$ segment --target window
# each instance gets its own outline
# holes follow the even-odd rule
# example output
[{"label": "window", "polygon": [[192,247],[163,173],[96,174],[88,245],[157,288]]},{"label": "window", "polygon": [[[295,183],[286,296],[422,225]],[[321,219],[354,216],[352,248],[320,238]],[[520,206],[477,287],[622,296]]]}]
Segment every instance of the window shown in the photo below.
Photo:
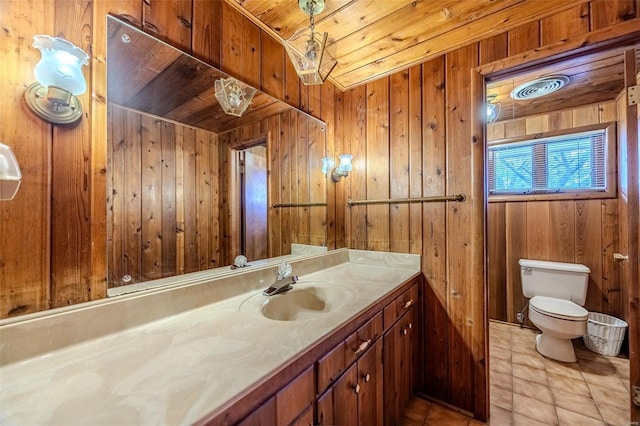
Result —
[{"label": "window", "polygon": [[598,193],[609,192],[613,182],[608,182],[610,176],[608,168],[613,167],[613,157],[610,145],[611,126],[594,129],[592,125],[588,130],[577,131],[573,129],[573,133],[556,134],[525,140],[510,140],[490,142],[488,150],[489,182],[489,195],[523,195],[576,193],[593,192]]}]

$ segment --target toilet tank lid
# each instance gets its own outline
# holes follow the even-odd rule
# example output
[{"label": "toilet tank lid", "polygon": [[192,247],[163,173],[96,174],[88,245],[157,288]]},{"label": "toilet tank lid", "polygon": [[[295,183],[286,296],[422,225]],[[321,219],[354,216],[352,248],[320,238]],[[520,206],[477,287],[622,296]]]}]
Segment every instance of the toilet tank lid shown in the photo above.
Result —
[{"label": "toilet tank lid", "polygon": [[586,266],[581,264],[559,262],[547,261],[534,260],[524,259],[520,259],[518,262],[521,267],[526,267],[540,269],[559,270],[571,272],[584,273],[590,273],[590,269]]}]

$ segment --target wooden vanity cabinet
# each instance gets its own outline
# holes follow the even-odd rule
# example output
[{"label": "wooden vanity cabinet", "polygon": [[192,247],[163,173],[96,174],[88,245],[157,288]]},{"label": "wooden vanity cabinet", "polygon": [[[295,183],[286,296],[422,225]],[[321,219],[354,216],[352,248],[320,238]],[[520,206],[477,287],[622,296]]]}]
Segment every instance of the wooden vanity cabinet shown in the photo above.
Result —
[{"label": "wooden vanity cabinet", "polygon": [[417,315],[418,287],[414,286],[385,309],[385,326],[390,325],[383,336],[384,382],[384,424],[396,424],[401,417],[403,409],[410,400],[415,383],[415,356],[418,343],[417,331],[418,331]]},{"label": "wooden vanity cabinet", "polygon": [[[416,363],[418,304],[420,278],[416,275],[399,290],[383,299],[356,318],[290,363],[287,367],[281,370],[280,375],[293,375],[293,380],[278,376],[256,388],[224,414],[199,424],[284,425],[388,425],[400,423],[402,410],[410,399],[415,379],[413,367]],[[265,394],[272,395],[257,407],[253,404]],[[252,412],[244,417],[244,409],[249,407]],[[234,418],[244,419],[238,423]]]}]

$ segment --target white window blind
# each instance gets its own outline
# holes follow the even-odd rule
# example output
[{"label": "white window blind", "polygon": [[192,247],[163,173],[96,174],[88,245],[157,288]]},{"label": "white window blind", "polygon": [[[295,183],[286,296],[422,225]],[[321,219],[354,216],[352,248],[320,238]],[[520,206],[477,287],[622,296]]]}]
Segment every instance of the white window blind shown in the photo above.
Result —
[{"label": "white window blind", "polygon": [[497,144],[489,146],[488,158],[489,166],[489,186],[490,194],[518,194],[549,193],[577,191],[606,191],[606,134],[605,129],[512,143]]}]

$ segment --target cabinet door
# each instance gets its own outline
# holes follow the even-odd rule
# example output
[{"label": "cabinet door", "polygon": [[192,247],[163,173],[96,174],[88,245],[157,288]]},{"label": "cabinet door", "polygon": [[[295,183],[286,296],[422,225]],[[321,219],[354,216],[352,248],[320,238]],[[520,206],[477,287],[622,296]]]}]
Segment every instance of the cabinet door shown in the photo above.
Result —
[{"label": "cabinet door", "polygon": [[403,349],[401,332],[402,328],[401,322],[398,322],[389,329],[383,338],[384,381],[384,424],[387,425],[396,423],[401,413],[400,401],[402,384],[402,368]]},{"label": "cabinet door", "polygon": [[358,424],[363,425],[381,425],[383,421],[383,376],[382,353],[382,343],[380,339],[357,361],[359,390],[358,397]]},{"label": "cabinet door", "polygon": [[357,367],[354,363],[335,384],[332,388],[333,392],[333,422],[337,425],[358,425],[358,394],[360,391],[360,387],[357,376]]},{"label": "cabinet door", "polygon": [[415,339],[412,337],[416,334],[415,309],[412,308],[397,322],[390,329],[384,336],[383,345],[384,373],[384,424],[395,424],[400,419],[402,411],[411,397],[413,386],[413,362]]}]

